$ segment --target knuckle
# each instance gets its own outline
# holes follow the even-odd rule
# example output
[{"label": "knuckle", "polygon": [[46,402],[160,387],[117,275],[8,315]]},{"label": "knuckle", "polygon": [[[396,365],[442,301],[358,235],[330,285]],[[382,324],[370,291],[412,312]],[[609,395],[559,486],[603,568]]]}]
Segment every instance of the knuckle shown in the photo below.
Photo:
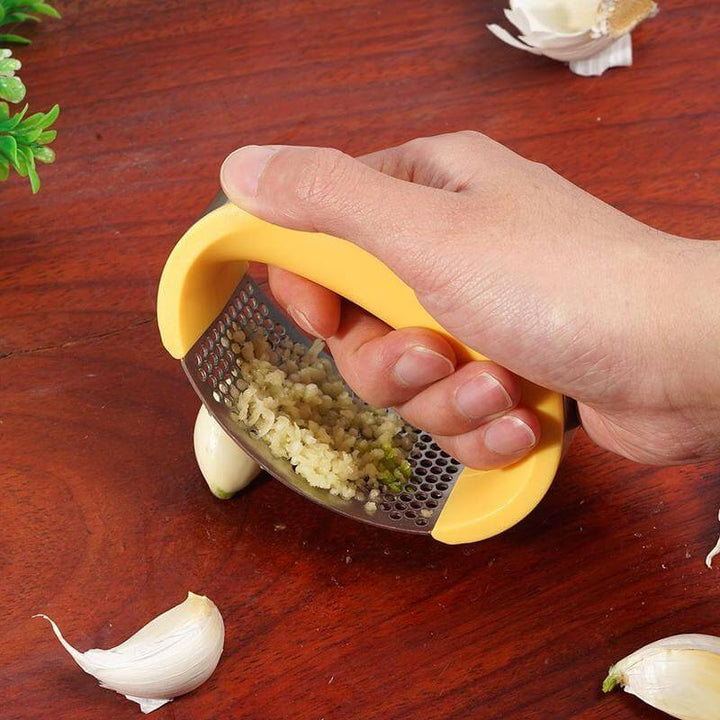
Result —
[{"label": "knuckle", "polygon": [[478,452],[464,450],[456,454],[456,459],[465,466],[477,470],[487,470],[491,469],[491,464],[489,464],[486,457],[482,453]]},{"label": "knuckle", "polygon": [[385,407],[389,405],[383,385],[376,381],[371,373],[367,372],[366,364],[361,363],[357,351],[350,351],[338,348],[334,353],[334,357],[341,375],[347,384],[364,402],[377,407]]},{"label": "knuckle", "polygon": [[455,458],[464,465],[473,469],[480,470],[489,470],[499,468],[511,463],[511,460],[504,460],[490,454],[476,433],[472,433],[473,440],[472,442],[467,439],[459,444],[456,450]]},{"label": "knuckle", "polygon": [[475,469],[487,469],[487,459],[481,447],[467,443],[464,439],[458,436],[434,436],[434,439],[443,450],[448,453],[456,460],[467,467]]},{"label": "knuckle", "polygon": [[483,133],[473,130],[463,130],[454,134],[457,139],[462,141],[466,147],[471,147],[475,150],[485,148],[496,143],[491,138]]},{"label": "knuckle", "polygon": [[437,140],[437,136],[422,136],[420,137],[414,138],[404,143],[404,147],[411,149],[424,149],[433,145]]},{"label": "knuckle", "polygon": [[295,187],[295,192],[298,200],[305,204],[318,205],[325,205],[337,192],[337,188],[343,186],[348,182],[350,165],[348,156],[338,150],[329,148],[316,151],[300,170]]},{"label": "knuckle", "polygon": [[438,138],[433,136],[426,136],[413,139],[407,142],[402,146],[405,151],[418,162],[429,159],[434,155],[438,142]]},{"label": "knuckle", "polygon": [[371,377],[369,377],[362,371],[354,372],[352,377],[345,378],[353,390],[363,401],[374,407],[388,407],[392,405],[396,399],[390,391]]},{"label": "knuckle", "polygon": [[483,140],[488,140],[487,136],[480,132],[475,130],[465,129],[454,134],[458,136],[472,139]]}]

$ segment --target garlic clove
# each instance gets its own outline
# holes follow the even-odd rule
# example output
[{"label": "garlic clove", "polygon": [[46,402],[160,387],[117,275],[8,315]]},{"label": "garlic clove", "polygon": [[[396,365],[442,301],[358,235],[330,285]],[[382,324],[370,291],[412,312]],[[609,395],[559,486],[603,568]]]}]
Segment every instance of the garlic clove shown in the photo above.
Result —
[{"label": "garlic clove", "polygon": [[227,499],[248,485],[260,473],[260,466],[242,450],[211,415],[203,404],[199,411],[195,423],[193,437],[196,460],[203,476],[213,494],[220,499]]},{"label": "garlic clove", "polygon": [[80,652],[67,642],[55,622],[44,614],[33,616],[45,618],[51,625],[56,636],[64,648],[85,672],[95,677],[103,688],[111,689],[138,703],[144,713],[151,712],[178,696],[194,690],[209,678],[218,664],[224,646],[224,623],[217,607],[206,597],[189,592],[186,600],[157,617],[120,645],[107,650],[96,649]]},{"label": "garlic clove", "polygon": [[720,638],[707,635],[689,634],[669,637],[645,646],[612,666],[603,685],[603,692],[609,692],[619,685],[628,693],[635,695],[650,705],[680,720],[717,720],[720,716]]},{"label": "garlic clove", "polygon": [[504,10],[505,16],[519,31],[519,37],[515,36],[496,24],[488,25],[488,29],[500,40],[518,49],[537,55],[544,55],[558,61],[569,63],[570,69],[578,75],[587,76],[601,75],[609,67],[632,65],[632,48],[630,32],[641,21],[657,13],[657,5],[651,0],[511,0],[509,9]]},{"label": "garlic clove", "polygon": [[511,10],[524,12],[532,28],[543,30],[557,34],[579,34],[587,32],[597,22],[600,4],[599,0],[568,0],[564,1],[532,0],[511,0],[510,4]]}]

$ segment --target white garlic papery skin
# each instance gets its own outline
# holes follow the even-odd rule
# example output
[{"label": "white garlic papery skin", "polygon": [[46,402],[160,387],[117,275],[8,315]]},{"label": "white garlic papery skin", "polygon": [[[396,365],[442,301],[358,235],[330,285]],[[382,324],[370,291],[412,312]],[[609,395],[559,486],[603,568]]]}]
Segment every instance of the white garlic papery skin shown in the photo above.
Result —
[{"label": "white garlic papery skin", "polygon": [[[568,62],[572,71],[580,75],[601,75],[608,67],[632,65],[632,45],[630,31],[642,20],[656,13],[658,7],[650,0],[510,0],[510,8],[505,10],[505,17],[521,32],[518,39],[497,24],[488,25],[488,29],[502,41],[514,47],[536,55],[543,55],[559,61]],[[617,25],[612,24],[614,16],[621,20]]]},{"label": "white garlic papery skin", "polygon": [[260,473],[260,466],[242,450],[211,415],[202,404],[196,419],[193,436],[195,454],[198,465],[212,493],[220,499],[230,498],[233,494],[247,486]]},{"label": "white garlic papery skin", "polygon": [[56,636],[65,649],[85,672],[95,677],[103,688],[111,689],[138,703],[143,713],[150,713],[178,696],[194,690],[209,678],[218,664],[224,646],[224,623],[219,611],[213,602],[206,597],[189,592],[186,600],[157,617],[120,645],[106,650],[96,649],[80,652],[67,642],[56,624],[46,615],[35,615],[49,621]]},{"label": "white garlic papery skin", "polygon": [[612,666],[603,685],[603,692],[609,692],[619,685],[627,692],[635,695],[653,707],[681,720],[720,720],[720,638],[702,634],[689,634],[669,637],[647,645]]}]

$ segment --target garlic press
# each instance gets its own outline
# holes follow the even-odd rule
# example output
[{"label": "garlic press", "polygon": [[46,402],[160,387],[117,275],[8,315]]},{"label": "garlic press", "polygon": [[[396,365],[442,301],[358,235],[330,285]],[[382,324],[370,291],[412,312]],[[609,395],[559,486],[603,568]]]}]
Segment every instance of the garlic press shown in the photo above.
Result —
[{"label": "garlic press", "polygon": [[534,409],[541,421],[542,435],[538,446],[524,459],[505,469],[482,471],[464,467],[440,448],[429,435],[419,430],[408,458],[413,472],[401,494],[385,492],[377,499],[377,511],[370,515],[360,500],[346,500],[309,485],[287,461],[273,457],[264,441],[255,437],[230,416],[232,404],[226,389],[238,359],[227,339],[234,329],[263,333],[272,347],[288,338],[309,347],[310,341],[247,274],[250,261],[279,266],[324,286],[370,312],[394,328],[425,327],[442,334],[453,346],[460,362],[486,359],[447,333],[420,304],[411,288],[375,257],[350,242],[332,236],[283,228],[255,217],[231,204],[221,192],[202,216],[183,236],[169,255],[160,280],[157,305],[158,323],[163,345],[172,356],[180,360],[190,382],[207,409],[231,437],[271,475],[305,497],[350,518],[394,530],[431,535],[435,540],[451,544],[479,541],[499,533],[519,522],[539,503],[552,482],[571,432],[566,430],[566,406],[564,397],[523,380],[523,404]]}]

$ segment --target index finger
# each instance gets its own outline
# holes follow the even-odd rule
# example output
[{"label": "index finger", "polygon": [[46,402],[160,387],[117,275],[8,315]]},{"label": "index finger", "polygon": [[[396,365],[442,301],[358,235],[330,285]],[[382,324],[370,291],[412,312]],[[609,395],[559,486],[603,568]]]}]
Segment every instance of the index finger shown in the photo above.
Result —
[{"label": "index finger", "polygon": [[268,277],[271,290],[278,303],[301,329],[314,337],[329,338],[337,332],[340,322],[340,299],[336,294],[324,287],[279,267],[268,266]]}]

